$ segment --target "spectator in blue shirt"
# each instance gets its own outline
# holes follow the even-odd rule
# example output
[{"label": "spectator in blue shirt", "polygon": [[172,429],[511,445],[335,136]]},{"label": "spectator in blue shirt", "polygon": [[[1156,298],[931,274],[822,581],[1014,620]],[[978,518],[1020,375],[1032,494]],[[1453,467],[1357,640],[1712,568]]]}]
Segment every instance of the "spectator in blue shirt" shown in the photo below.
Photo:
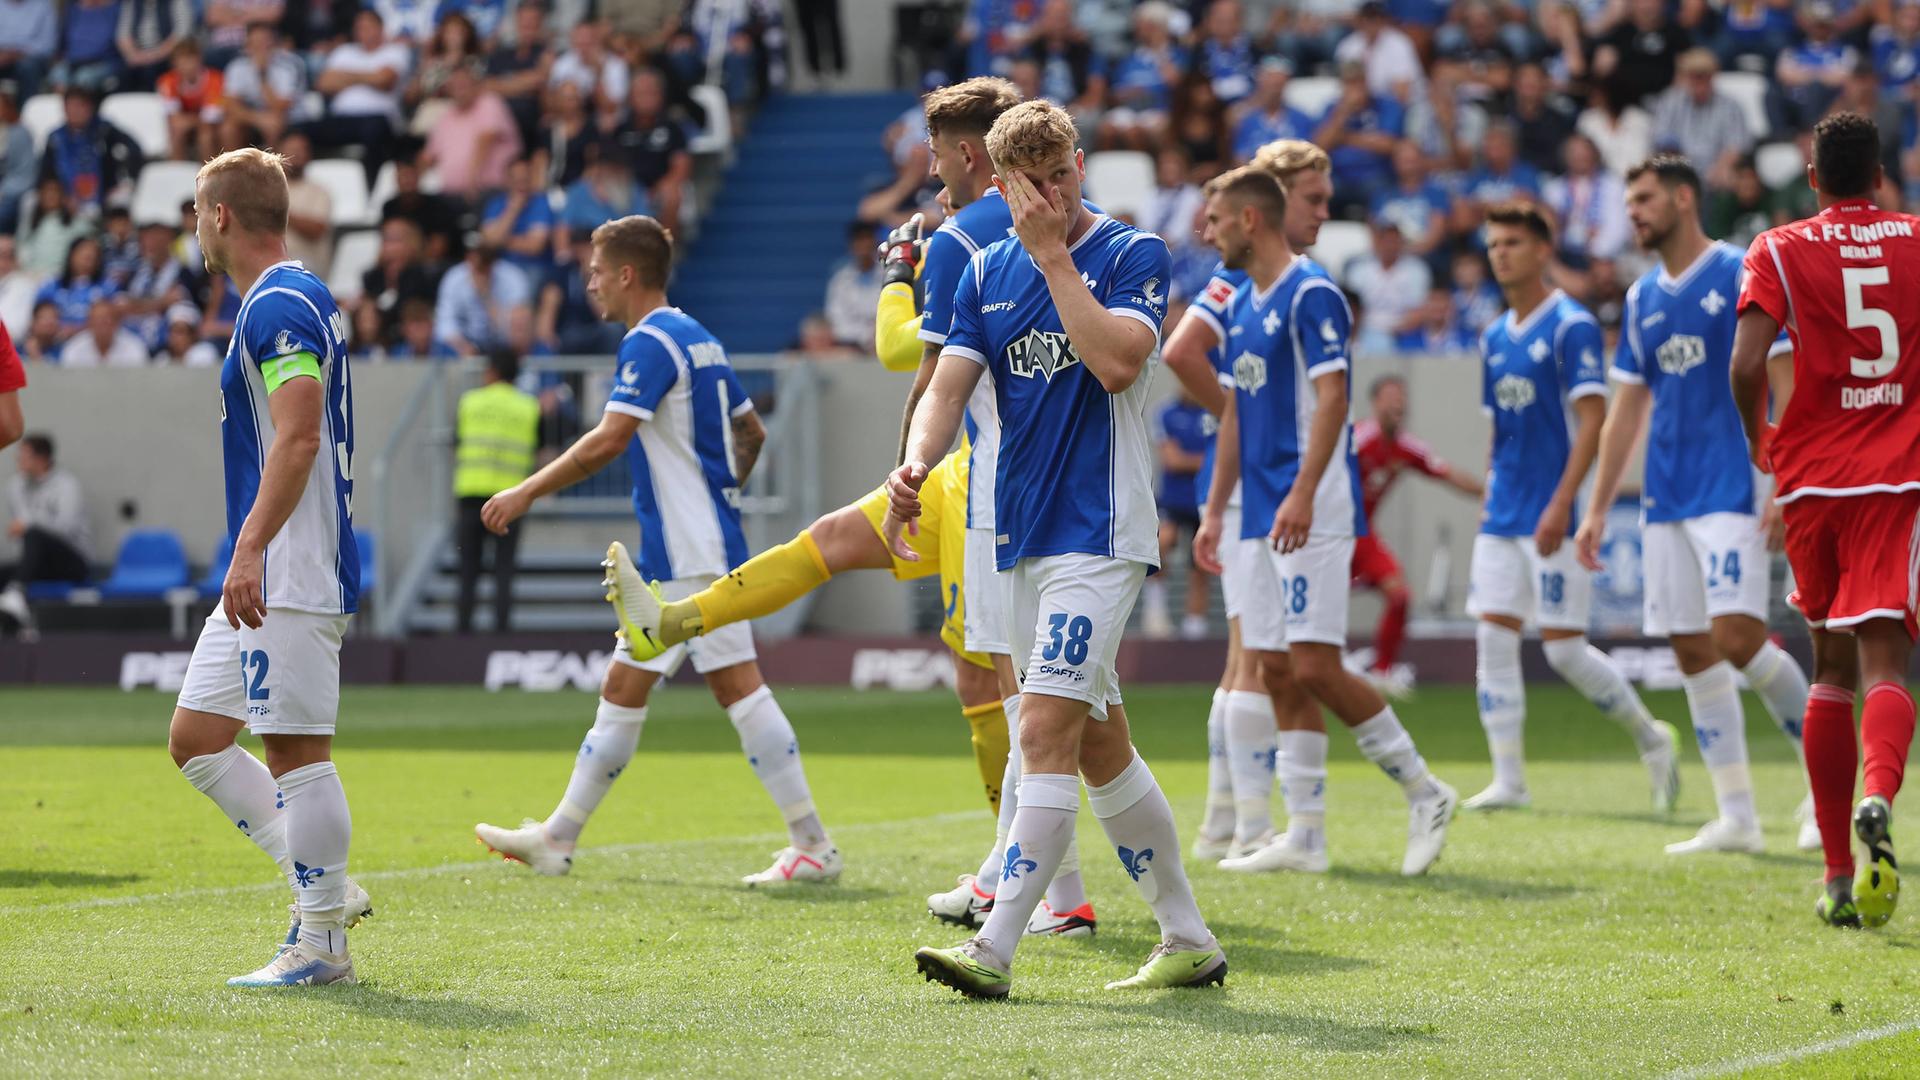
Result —
[{"label": "spectator in blue shirt", "polygon": [[1489,125],[1483,141],[1483,164],[1464,178],[1453,204],[1451,225],[1454,234],[1476,248],[1482,248],[1483,214],[1486,207],[1492,204],[1518,198],[1537,200],[1541,193],[1540,176],[1532,167],[1519,160],[1517,154],[1517,134],[1511,121],[1503,120]]},{"label": "spectator in blue shirt", "polygon": [[1066,108],[1082,123],[1096,118],[1107,93],[1107,63],[1076,25],[1071,0],[1046,0],[1032,41],[1022,56],[1037,66],[1040,95]]},{"label": "spectator in blue shirt", "polygon": [[972,0],[958,36],[958,43],[965,51],[966,72],[969,76],[1004,75],[1014,55],[1024,47],[1035,16],[1035,0]]},{"label": "spectator in blue shirt", "polygon": [[1197,48],[1196,66],[1211,82],[1215,96],[1230,107],[1253,93],[1256,56],[1244,26],[1242,10],[1238,0],[1212,0],[1206,11],[1203,38]]},{"label": "spectator in blue shirt", "polygon": [[1263,59],[1259,66],[1253,93],[1246,103],[1244,112],[1235,127],[1232,142],[1233,157],[1240,162],[1248,161],[1261,146],[1282,139],[1311,140],[1316,126],[1311,118],[1285,103],[1285,91],[1292,72],[1291,63],[1282,57],[1274,56]]},{"label": "spectator in blue shirt", "polygon": [[460,354],[451,346],[435,334],[436,320],[434,306],[422,300],[411,300],[402,305],[400,338],[384,355],[389,360],[436,360],[457,358]]},{"label": "spectator in blue shirt", "polygon": [[144,161],[138,146],[124,132],[97,116],[97,100],[93,92],[73,87],[65,93],[66,123],[49,134],[41,161],[41,179],[57,179],[82,210],[96,211],[108,196],[125,187],[129,190]]},{"label": "spectator in blue shirt", "polygon": [[1780,55],[1774,76],[1786,102],[1788,118],[1797,129],[1811,128],[1827,111],[1859,63],[1857,52],[1838,37],[1833,5],[1822,0],[1815,0],[1800,7],[1800,24],[1806,40]]},{"label": "spectator in blue shirt", "polygon": [[506,261],[524,270],[534,280],[543,280],[552,266],[552,233],[556,220],[545,190],[534,186],[531,164],[523,159],[510,163],[507,173],[507,189],[488,198],[481,212],[481,238],[488,245],[499,250]]},{"label": "spectator in blue shirt", "polygon": [[59,86],[101,91],[113,89],[125,70],[116,43],[121,0],[67,0],[60,60],[53,70],[51,80]]},{"label": "spectator in blue shirt", "polygon": [[554,245],[556,251],[572,250],[570,239],[590,235],[600,224],[632,214],[648,213],[648,201],[636,182],[624,150],[617,141],[607,137],[588,149],[588,165],[581,177],[565,189],[566,199],[561,221],[561,237]]},{"label": "spectator in blue shirt", "polygon": [[1920,0],[1897,0],[1890,24],[1875,27],[1871,33],[1870,42],[1873,66],[1881,81],[1882,89],[1890,94],[1905,94],[1920,75]]},{"label": "spectator in blue shirt", "polygon": [[1391,157],[1395,144],[1404,133],[1404,109],[1398,101],[1370,93],[1363,64],[1349,60],[1340,65],[1341,94],[1321,120],[1314,141],[1329,153],[1333,171],[1336,213],[1367,207],[1374,195],[1392,181]]},{"label": "spectator in blue shirt", "polygon": [[1392,156],[1394,184],[1376,194],[1368,210],[1372,220],[1394,224],[1405,239],[1408,252],[1426,261],[1436,280],[1442,276],[1444,267],[1441,257],[1446,239],[1446,215],[1450,206],[1449,194],[1439,183],[1429,177],[1424,156],[1412,139],[1403,139],[1396,144]]},{"label": "spectator in blue shirt", "polygon": [[604,355],[616,351],[624,333],[621,327],[602,318],[585,289],[585,269],[593,253],[590,238],[584,234],[574,234],[572,241],[573,261],[559,269],[540,291],[536,325],[536,338],[548,351],[571,355]]},{"label": "spectator in blue shirt", "polygon": [[90,236],[77,239],[70,249],[62,274],[44,284],[35,297],[35,305],[48,301],[57,307],[60,325],[58,339],[61,343],[86,326],[89,312],[96,301],[115,297],[119,290],[102,276],[102,255],[99,240]]},{"label": "spectator in blue shirt", "polygon": [[1102,119],[1101,144],[1116,148],[1147,149],[1161,141],[1166,132],[1175,88],[1179,85],[1188,59],[1185,50],[1174,43],[1169,27],[1174,12],[1171,7],[1160,0],[1149,0],[1136,10],[1134,18],[1135,48],[1112,66],[1111,87],[1113,106]]},{"label": "spectator in blue shirt", "polygon": [[470,243],[467,257],[442,278],[434,308],[434,338],[464,357],[506,345],[509,331],[519,309],[530,309],[534,296],[531,280],[525,272],[504,258],[481,238]]},{"label": "spectator in blue shirt", "polygon": [[1477,251],[1465,250],[1454,255],[1450,277],[1452,282],[1450,301],[1451,321],[1459,334],[1468,342],[1477,343],[1481,334],[1505,310],[1505,301],[1499,288],[1491,281],[1484,255]]},{"label": "spectator in blue shirt", "polygon": [[[1166,565],[1183,532],[1191,539],[1199,524],[1199,504],[1204,494],[1197,489],[1197,478],[1216,430],[1212,416],[1182,389],[1176,398],[1160,408],[1155,418],[1159,433],[1160,478],[1158,500],[1161,517],[1159,539],[1162,567]],[[1189,565],[1186,600],[1181,629],[1182,638],[1193,639],[1205,637],[1208,594],[1208,576]],[[1143,624],[1149,636],[1166,637],[1171,628],[1162,574],[1154,576],[1143,591]]]},{"label": "spectator in blue shirt", "polygon": [[436,15],[436,22],[442,21],[450,14],[458,13],[465,16],[479,39],[490,46],[497,42],[505,28],[509,12],[514,6],[511,0],[441,0]]},{"label": "spectator in blue shirt", "polygon": [[1797,34],[1791,8],[1769,0],[1730,0],[1723,11],[1720,30],[1711,44],[1724,70],[1750,70],[1749,64],[1763,65],[1770,63],[1792,44]]},{"label": "spectator in blue shirt", "polygon": [[25,197],[35,186],[37,175],[37,160],[32,137],[20,122],[17,98],[0,88],[0,234],[11,235],[16,232],[21,205]]},{"label": "spectator in blue shirt", "polygon": [[53,0],[0,0],[0,78],[16,83],[18,100],[23,101],[39,92],[41,83],[59,48],[59,23]]}]

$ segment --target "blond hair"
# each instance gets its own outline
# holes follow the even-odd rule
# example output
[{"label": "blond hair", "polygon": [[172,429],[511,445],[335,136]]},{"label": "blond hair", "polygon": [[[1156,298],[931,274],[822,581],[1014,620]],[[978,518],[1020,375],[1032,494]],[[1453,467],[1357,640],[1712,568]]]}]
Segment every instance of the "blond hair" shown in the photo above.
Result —
[{"label": "blond hair", "polygon": [[1022,101],[1022,95],[1012,82],[1002,78],[982,76],[931,91],[924,99],[926,125],[929,136],[951,135],[980,137],[985,135],[1001,115]]},{"label": "blond hair", "polygon": [[1313,143],[1297,139],[1282,139],[1261,146],[1250,161],[1250,166],[1270,173],[1284,184],[1289,183],[1297,173],[1310,170],[1325,173],[1331,173],[1331,161],[1326,152]]},{"label": "blond hair", "polygon": [[225,205],[241,229],[282,236],[288,228],[289,192],[284,159],[280,154],[246,146],[226,152],[206,162],[198,172],[196,182],[201,188],[205,207]]},{"label": "blond hair", "polygon": [[997,173],[1004,177],[1011,172],[1072,155],[1078,138],[1072,118],[1065,110],[1045,100],[1034,100],[1017,105],[1003,113],[988,132],[986,137],[987,151]]},{"label": "blond hair", "polygon": [[631,215],[601,224],[591,233],[591,242],[610,266],[633,266],[641,286],[663,290],[666,286],[673,258],[673,241],[671,232],[655,219],[642,215]]}]

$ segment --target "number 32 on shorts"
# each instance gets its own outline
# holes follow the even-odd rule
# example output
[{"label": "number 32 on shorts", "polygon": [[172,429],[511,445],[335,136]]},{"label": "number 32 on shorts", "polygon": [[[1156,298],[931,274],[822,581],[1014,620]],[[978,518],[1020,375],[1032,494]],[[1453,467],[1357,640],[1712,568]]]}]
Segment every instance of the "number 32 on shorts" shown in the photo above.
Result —
[{"label": "number 32 on shorts", "polygon": [[1047,616],[1048,641],[1041,655],[1044,662],[1055,662],[1063,658],[1068,665],[1077,666],[1085,662],[1088,657],[1093,626],[1090,619],[1083,615],[1071,616],[1061,611]]}]

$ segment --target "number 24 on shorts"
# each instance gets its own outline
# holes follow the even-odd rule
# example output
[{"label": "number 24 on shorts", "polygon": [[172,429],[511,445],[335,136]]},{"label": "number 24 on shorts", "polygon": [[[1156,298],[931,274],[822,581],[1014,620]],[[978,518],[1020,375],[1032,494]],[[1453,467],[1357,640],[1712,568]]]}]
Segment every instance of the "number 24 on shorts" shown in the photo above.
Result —
[{"label": "number 24 on shorts", "polygon": [[1088,657],[1093,626],[1091,620],[1084,615],[1070,616],[1065,613],[1057,612],[1048,616],[1048,642],[1042,653],[1042,659],[1047,662],[1054,662],[1064,657],[1067,664],[1077,666],[1085,662]]}]

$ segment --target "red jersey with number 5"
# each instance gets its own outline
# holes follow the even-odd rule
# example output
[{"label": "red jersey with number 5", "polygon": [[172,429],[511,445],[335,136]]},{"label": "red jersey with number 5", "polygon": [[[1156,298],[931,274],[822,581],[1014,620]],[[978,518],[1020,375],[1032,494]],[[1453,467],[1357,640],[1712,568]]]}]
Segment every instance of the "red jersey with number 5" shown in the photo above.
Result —
[{"label": "red jersey with number 5", "polygon": [[1739,311],[1757,305],[1787,328],[1794,348],[1794,389],[1770,448],[1781,503],[1805,496],[1841,496],[1920,489],[1920,356],[1903,356],[1903,349],[1920,351],[1920,218],[1883,210],[1864,199],[1838,202],[1814,217],[1770,230],[1757,237],[1746,256]]},{"label": "red jersey with number 5", "polygon": [[1449,470],[1447,464],[1422,441],[1403,432],[1389,439],[1373,418],[1369,417],[1353,425],[1352,440],[1362,479],[1362,497],[1367,520],[1373,521],[1377,506],[1388,490],[1403,472],[1410,468],[1434,478],[1444,478]]}]

